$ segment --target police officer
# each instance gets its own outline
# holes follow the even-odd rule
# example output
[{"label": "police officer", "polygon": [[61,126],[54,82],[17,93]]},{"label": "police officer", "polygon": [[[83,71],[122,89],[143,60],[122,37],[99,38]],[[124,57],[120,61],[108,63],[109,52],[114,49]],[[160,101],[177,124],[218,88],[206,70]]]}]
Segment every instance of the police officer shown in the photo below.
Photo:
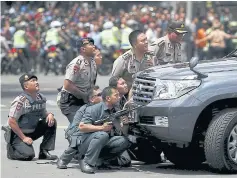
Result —
[{"label": "police officer", "polygon": [[23,50],[22,51],[24,55],[25,56],[20,58],[25,71],[27,74],[29,71],[31,66],[29,66],[30,59],[29,54],[28,43],[27,38],[28,40],[29,36],[26,32],[26,29],[27,23],[23,21],[24,22],[21,22],[17,28],[19,29],[14,33],[13,38],[13,47],[19,50]]},{"label": "police officer", "polygon": [[183,37],[187,32],[185,29],[185,26],[183,22],[177,21],[173,21],[169,23],[167,33],[168,31],[167,35],[154,41],[151,45],[149,50],[153,52],[155,55],[156,60],[155,58],[156,64],[154,65],[161,65],[169,63],[172,63],[181,62],[181,45],[180,43]]},{"label": "police officer", "polygon": [[83,105],[88,102],[88,99],[90,91],[92,91],[96,81],[96,75],[97,77],[96,68],[96,64],[93,58],[95,49],[94,42],[91,38],[83,38],[78,41],[78,47],[80,51],[80,55],[71,61],[68,65],[66,69],[65,79],[61,93],[60,102],[60,108],[62,112],[68,119],[71,124],[72,122],[75,114],[78,109]]},{"label": "police officer", "polygon": [[[125,104],[127,101],[126,95],[128,94],[128,87],[126,82],[123,78],[119,78],[119,77],[114,76],[110,78],[109,82],[109,86],[117,89],[120,95],[120,99],[118,104],[116,105],[118,111],[123,109]],[[125,151],[115,159],[111,161],[111,163],[117,165],[126,167],[131,165],[131,159],[127,151],[127,150]],[[127,136],[128,130],[128,116],[122,116],[119,122],[122,123],[120,134],[123,135]],[[122,130],[122,134],[121,132]]]},{"label": "police officer", "polygon": [[46,111],[46,98],[39,92],[39,85],[36,76],[29,74],[23,74],[19,79],[22,89],[23,87],[24,92],[14,99],[11,105],[9,116],[8,123],[11,129],[10,133],[11,135],[7,141],[7,158],[15,160],[31,160],[35,157],[35,153],[32,145],[33,141],[43,136],[43,140],[40,147],[39,159],[45,159],[52,160],[57,159],[57,156],[51,155],[48,151],[54,150],[55,146],[56,130],[56,121],[53,114]]},{"label": "police officer", "polygon": [[109,81],[109,86],[112,87],[116,88],[118,91],[120,95],[119,106],[118,106],[120,110],[122,110],[124,106],[124,105],[127,101],[127,99],[125,95],[128,93],[128,87],[126,81],[122,78],[115,76],[114,76],[110,78]]},{"label": "police officer", "polygon": [[112,48],[117,49],[119,49],[119,41],[117,36],[115,35],[118,34],[114,31],[113,26],[114,26],[113,22],[109,21],[103,24],[103,31],[101,33],[101,40],[102,48],[108,49]]},{"label": "police officer", "polygon": [[57,162],[57,168],[62,169],[66,169],[67,167],[67,165],[78,152],[78,147],[80,144],[80,136],[82,135],[79,131],[79,127],[78,127],[83,115],[84,114],[87,107],[98,103],[102,101],[101,92],[101,90],[97,87],[95,87],[89,98],[89,103],[86,104],[81,107],[80,108],[76,113],[72,123],[69,126],[66,131],[66,134],[68,138],[69,136],[70,143],[69,147],[66,149]]},{"label": "police officer", "polygon": [[127,83],[128,84],[128,88],[130,89],[132,85],[134,75],[138,72],[153,66],[155,65],[154,58],[153,54],[148,51],[148,43],[146,35],[141,31],[137,30],[134,31],[129,34],[129,41],[132,47],[132,48],[122,55],[118,57],[114,63],[112,72],[112,76],[115,76],[123,78]]},{"label": "police officer", "polygon": [[95,173],[95,166],[102,166],[101,164],[105,162],[109,159],[116,157],[126,150],[130,145],[127,139],[123,136],[117,136],[109,135],[108,133],[113,127],[111,124],[105,123],[102,125],[95,125],[95,121],[102,119],[106,117],[115,112],[114,106],[119,100],[119,95],[118,90],[112,87],[105,87],[102,92],[102,97],[103,101],[95,105],[88,107],[85,112],[79,125],[80,132],[82,132],[81,143],[79,149],[82,155],[85,155],[83,159],[79,161],[80,165],[81,171],[87,173]]}]

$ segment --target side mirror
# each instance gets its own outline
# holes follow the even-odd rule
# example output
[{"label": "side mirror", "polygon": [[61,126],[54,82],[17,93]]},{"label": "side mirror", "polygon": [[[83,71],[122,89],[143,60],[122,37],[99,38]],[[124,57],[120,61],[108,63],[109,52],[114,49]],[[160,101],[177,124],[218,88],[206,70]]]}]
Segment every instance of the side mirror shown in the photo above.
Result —
[{"label": "side mirror", "polygon": [[199,60],[197,57],[192,57],[189,63],[190,70],[191,69],[192,69],[198,64]]}]

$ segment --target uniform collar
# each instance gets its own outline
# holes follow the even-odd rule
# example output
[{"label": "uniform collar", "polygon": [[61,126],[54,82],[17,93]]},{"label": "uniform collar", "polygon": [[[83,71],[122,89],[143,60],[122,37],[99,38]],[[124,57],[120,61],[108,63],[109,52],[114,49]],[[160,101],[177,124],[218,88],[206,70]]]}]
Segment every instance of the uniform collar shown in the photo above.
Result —
[{"label": "uniform collar", "polygon": [[89,64],[92,62],[93,58],[90,58],[90,60],[92,61],[89,62],[84,56],[80,55],[79,54],[79,59],[82,59],[83,60],[85,65],[91,65]]},{"label": "uniform collar", "polygon": [[165,36],[165,41],[169,42],[166,44],[170,43],[176,45],[176,44],[181,45],[181,43],[177,42],[176,43],[172,43],[169,39],[168,35]]},{"label": "uniform collar", "polygon": [[29,94],[28,92],[24,90],[23,93],[29,97],[27,98],[31,101],[29,102],[33,102],[37,100],[38,98],[39,93],[36,94],[36,99],[33,99],[31,95],[30,96],[30,92]]},{"label": "uniform collar", "polygon": [[112,111],[113,113],[114,108],[110,109],[108,107],[105,102],[102,101],[102,103],[104,111],[108,111],[111,112]]},{"label": "uniform collar", "polygon": [[[132,58],[132,60],[135,60],[140,63],[142,62],[142,60],[140,61],[136,59],[135,53],[133,48],[131,48]],[[143,57],[144,59],[145,55],[145,53]]]},{"label": "uniform collar", "polygon": [[102,106],[103,104],[104,111],[109,110],[109,109],[105,102],[102,101]]}]

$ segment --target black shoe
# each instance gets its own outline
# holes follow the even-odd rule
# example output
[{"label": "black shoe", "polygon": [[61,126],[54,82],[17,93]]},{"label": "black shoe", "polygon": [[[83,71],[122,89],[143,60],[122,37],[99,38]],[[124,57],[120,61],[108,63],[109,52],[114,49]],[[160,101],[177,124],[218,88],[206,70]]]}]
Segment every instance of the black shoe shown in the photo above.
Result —
[{"label": "black shoe", "polygon": [[51,155],[48,151],[44,150],[40,150],[39,157],[39,159],[51,160],[55,160],[59,158],[55,155]]},{"label": "black shoe", "polygon": [[57,164],[57,168],[60,169],[67,169],[67,164],[64,162],[62,161],[64,160],[58,159]]},{"label": "black shoe", "polygon": [[88,164],[87,163],[86,164],[84,160],[80,160],[79,163],[81,171],[88,174],[94,174],[95,172],[94,168]]}]

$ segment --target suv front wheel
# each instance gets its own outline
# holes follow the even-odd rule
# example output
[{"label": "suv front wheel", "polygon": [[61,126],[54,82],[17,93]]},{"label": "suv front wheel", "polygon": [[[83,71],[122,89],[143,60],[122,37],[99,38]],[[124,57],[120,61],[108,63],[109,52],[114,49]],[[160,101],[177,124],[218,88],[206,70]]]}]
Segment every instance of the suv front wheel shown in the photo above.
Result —
[{"label": "suv front wheel", "polygon": [[205,137],[205,141],[204,146],[205,150],[205,154],[207,161],[208,164],[215,170],[223,172],[236,172],[237,170],[237,108],[232,108],[234,109],[226,109],[220,112],[213,120],[210,124]]}]

